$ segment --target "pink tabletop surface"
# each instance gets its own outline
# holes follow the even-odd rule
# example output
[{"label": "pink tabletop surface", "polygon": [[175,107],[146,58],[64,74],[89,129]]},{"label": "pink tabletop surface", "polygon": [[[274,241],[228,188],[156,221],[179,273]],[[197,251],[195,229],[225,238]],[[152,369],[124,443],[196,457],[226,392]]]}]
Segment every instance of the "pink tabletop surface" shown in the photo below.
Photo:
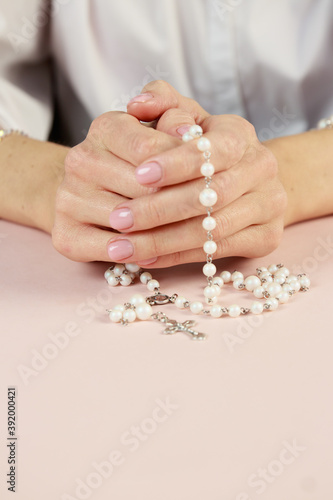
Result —
[{"label": "pink tabletop surface", "polygon": [[[49,235],[0,220],[1,290],[1,398],[0,498],[22,500],[71,500],[76,499],[113,500],[329,500],[333,498],[332,452],[333,448],[332,278],[333,274],[333,217],[328,217],[287,228],[280,248],[268,257],[253,260],[229,259],[218,261],[219,270],[236,268],[250,275],[258,265],[282,262],[294,272],[308,271],[312,282],[311,291],[299,294],[276,311],[239,319],[196,316],[198,330],[209,334],[205,342],[193,342],[184,334],[162,335],[163,326],[153,322],[134,323],[126,328],[110,323],[105,308],[125,302],[132,293],[145,293],[144,285],[110,288],[103,278],[106,263],[77,263],[69,261],[54,250]],[[166,293],[180,292],[190,299],[201,299],[203,283],[200,264],[154,271]],[[16,387],[16,495],[7,490],[8,457],[7,436],[7,387]],[[248,304],[251,298],[226,287],[224,304]],[[194,317],[169,305],[161,308],[172,317],[183,321]]]}]

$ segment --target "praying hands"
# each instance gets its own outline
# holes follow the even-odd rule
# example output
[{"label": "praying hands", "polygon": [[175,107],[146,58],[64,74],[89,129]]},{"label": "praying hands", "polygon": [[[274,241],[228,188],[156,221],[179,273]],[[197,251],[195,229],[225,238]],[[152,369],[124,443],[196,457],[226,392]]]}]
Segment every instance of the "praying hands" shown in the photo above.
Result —
[{"label": "praying hands", "polygon": [[[316,130],[297,135],[272,139],[263,143],[259,141],[253,126],[247,120],[235,115],[210,115],[193,100],[182,96],[165,81],[148,83],[139,96],[129,101],[127,113],[115,111],[105,113],[93,121],[85,140],[73,148],[35,140],[14,134],[1,141],[0,158],[2,169],[0,212],[2,217],[52,233],[54,248],[70,259],[80,261],[136,262],[145,267],[166,267],[178,264],[205,260],[202,239],[205,208],[199,201],[199,195],[205,186],[201,170],[203,159],[194,142],[184,142],[181,137],[192,124],[199,124],[211,144],[212,162],[215,172],[211,186],[217,193],[217,202],[212,209],[217,226],[212,230],[217,249],[214,258],[233,256],[258,257],[269,253],[278,246],[286,225],[332,213],[333,170],[330,165],[333,154],[332,130]],[[140,122],[152,122],[152,127]]]},{"label": "praying hands", "polygon": [[[112,112],[103,115],[94,121],[84,142],[71,150],[66,157],[64,179],[58,191],[53,236],[54,245],[61,253],[75,260],[99,260],[117,262],[136,262],[145,267],[165,267],[187,262],[202,261],[205,255],[202,248],[202,224],[205,208],[199,203],[199,194],[205,188],[201,172],[202,158],[193,142],[184,143],[180,137],[192,124],[199,124],[212,145],[212,161],[215,171],[212,187],[218,194],[218,203],[213,207],[216,226],[213,232],[217,247],[216,257],[239,256],[256,257],[268,254],[279,245],[284,225],[299,221],[306,210],[295,207],[300,197],[299,192],[288,200],[286,190],[280,179],[290,181],[279,168],[278,160],[270,148],[259,142],[253,126],[243,118],[233,115],[211,116],[193,100],[183,97],[165,82],[153,82],[145,87],[142,94],[128,103],[128,113]],[[140,121],[157,121],[156,129],[142,125]],[[293,192],[292,186],[286,184],[287,191]]]}]

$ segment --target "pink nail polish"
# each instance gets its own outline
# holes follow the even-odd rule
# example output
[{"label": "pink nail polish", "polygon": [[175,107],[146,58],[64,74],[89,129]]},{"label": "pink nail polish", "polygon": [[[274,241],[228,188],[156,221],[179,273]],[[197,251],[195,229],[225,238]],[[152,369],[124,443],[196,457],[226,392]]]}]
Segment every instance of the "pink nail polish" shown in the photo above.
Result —
[{"label": "pink nail polish", "polygon": [[136,168],[135,174],[137,181],[141,184],[150,184],[159,181],[162,177],[162,169],[160,165],[156,162],[150,162],[142,165]]},{"label": "pink nail polish", "polygon": [[179,127],[176,130],[178,134],[182,136],[184,133],[188,132],[191,126],[192,125],[183,125]]},{"label": "pink nail polish", "polygon": [[123,260],[128,258],[132,256],[134,252],[134,248],[132,244],[129,240],[123,239],[119,239],[121,240],[116,240],[112,241],[108,244],[107,249],[110,260],[115,262]]},{"label": "pink nail polish", "polygon": [[115,229],[120,230],[128,229],[132,227],[134,222],[133,216],[131,210],[127,208],[121,208],[115,210],[111,212],[109,219],[110,222],[110,226]]},{"label": "pink nail polish", "polygon": [[135,103],[144,103],[148,101],[153,98],[153,95],[149,93],[143,93],[132,98],[128,103],[128,105]]}]

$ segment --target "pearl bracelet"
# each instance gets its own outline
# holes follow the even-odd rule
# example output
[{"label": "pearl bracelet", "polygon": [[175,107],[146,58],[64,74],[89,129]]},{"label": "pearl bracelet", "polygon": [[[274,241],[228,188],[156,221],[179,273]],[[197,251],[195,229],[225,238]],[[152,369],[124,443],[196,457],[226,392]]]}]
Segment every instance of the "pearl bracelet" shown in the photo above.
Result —
[{"label": "pearl bracelet", "polygon": [[[194,125],[182,137],[184,143],[197,139],[196,145],[198,150],[203,153],[204,162],[201,167],[201,173],[205,181],[205,187],[199,195],[199,200],[202,206],[206,208],[206,215],[202,222],[203,228],[206,232],[206,240],[203,245],[203,249],[206,255],[206,262],[202,269],[207,281],[207,285],[204,289],[205,303],[212,307],[208,308],[201,301],[190,301],[186,298],[175,293],[170,296],[161,292],[159,282],[152,277],[151,273],[145,271],[136,263],[117,264],[108,268],[104,276],[110,286],[122,285],[127,287],[138,278],[153,295],[146,297],[140,294],[133,295],[127,303],[117,305],[113,308],[107,310],[111,322],[126,325],[137,320],[147,320],[151,319],[164,323],[167,327],[163,333],[170,334],[177,332],[183,332],[191,336],[195,340],[202,340],[206,338],[205,334],[193,330],[194,321],[186,321],[182,323],[169,318],[162,312],[153,313],[152,306],[163,305],[171,303],[180,309],[188,309],[194,315],[202,314],[217,318],[227,316],[235,318],[249,313],[256,314],[277,309],[279,305],[287,303],[291,297],[299,291],[307,291],[310,286],[310,280],[306,274],[291,275],[289,270],[282,264],[272,265],[258,268],[255,275],[251,275],[245,278],[241,272],[235,272],[223,271],[216,277],[217,270],[213,262],[213,255],[218,249],[212,233],[216,226],[216,219],[212,216],[213,206],[217,203],[218,197],[216,191],[210,187],[215,170],[213,165],[210,161],[211,155],[211,144],[208,138],[202,137],[203,133],[201,126]],[[246,290],[253,293],[256,299],[264,299],[264,303],[255,299],[249,308],[234,304],[227,307],[216,304],[223,286],[228,283],[232,284],[234,289],[241,291]]]},{"label": "pearl bracelet", "polygon": [[22,131],[21,131],[13,129],[9,129],[3,130],[5,129],[0,129],[0,142],[4,140],[7,137],[14,134],[24,136],[28,136]]}]

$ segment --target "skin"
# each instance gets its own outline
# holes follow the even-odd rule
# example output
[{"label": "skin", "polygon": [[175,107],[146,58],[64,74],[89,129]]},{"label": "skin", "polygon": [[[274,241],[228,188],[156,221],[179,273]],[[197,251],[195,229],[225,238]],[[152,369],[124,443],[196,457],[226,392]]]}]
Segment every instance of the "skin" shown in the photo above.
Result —
[{"label": "skin", "polygon": [[[65,256],[78,261],[97,260],[127,262],[136,261],[147,267],[165,267],[181,263],[204,260],[202,246],[204,233],[201,223],[205,209],[196,201],[204,183],[200,171],[202,157],[193,142],[183,143],[177,130],[181,126],[199,123],[212,144],[212,159],[216,172],[212,186],[218,192],[219,200],[213,213],[219,223],[213,235],[218,244],[217,257],[236,255],[253,257],[267,254],[278,246],[284,226],[303,220],[333,213],[332,198],[333,176],[331,162],[333,151],[331,130],[309,133],[273,140],[263,144],[258,141],[253,128],[247,121],[234,115],[211,116],[194,101],[183,97],[165,82],[152,82],[142,91],[153,96],[145,102],[132,102],[128,107],[128,113],[111,112],[103,115],[93,122],[86,139],[80,144],[71,149],[16,136],[7,137],[0,145],[1,191],[0,213],[3,218],[30,225],[52,233],[54,246]],[[153,160],[161,165],[162,180],[152,184],[142,184],[137,168]],[[120,233],[110,227],[110,220],[115,227],[113,214],[123,208],[131,209],[133,224]],[[133,255],[123,259],[112,259],[107,251],[125,238],[133,245]],[[156,129],[143,126],[139,120],[150,121],[159,118]],[[148,266],[147,260],[156,260]]]}]

